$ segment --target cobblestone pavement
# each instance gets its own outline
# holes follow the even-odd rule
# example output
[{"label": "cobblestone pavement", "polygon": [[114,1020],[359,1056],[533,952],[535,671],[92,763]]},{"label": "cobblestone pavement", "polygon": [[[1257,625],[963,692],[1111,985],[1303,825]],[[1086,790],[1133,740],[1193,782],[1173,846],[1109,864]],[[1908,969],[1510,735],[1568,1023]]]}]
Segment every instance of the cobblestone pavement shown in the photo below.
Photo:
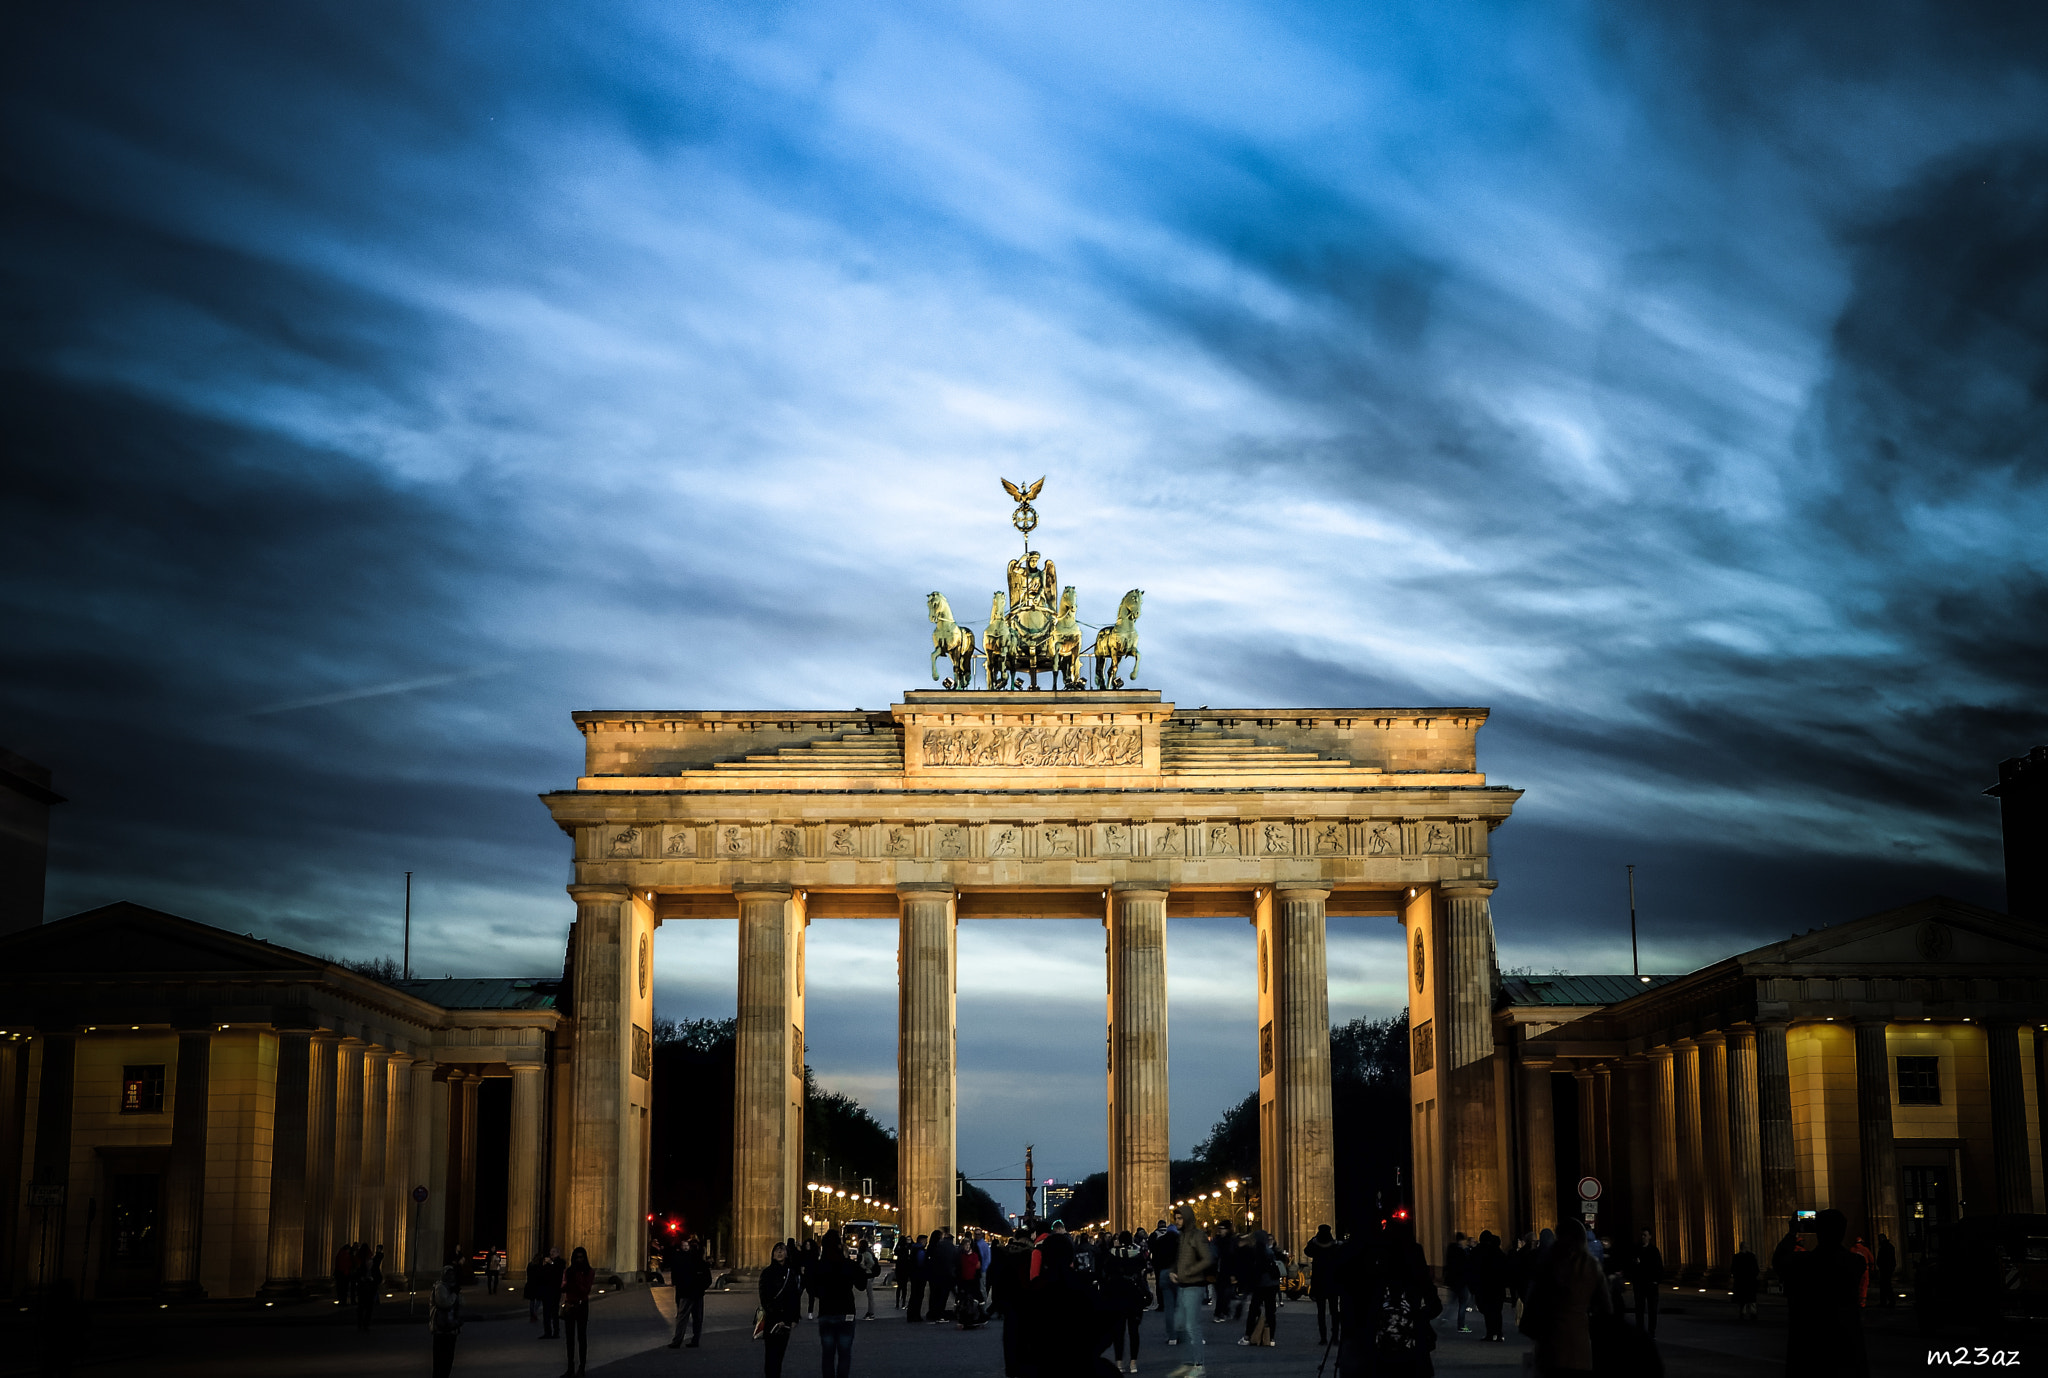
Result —
[{"label": "cobblestone pavement", "polygon": [[[78,1371],[120,1371],[124,1378],[349,1378],[354,1375],[426,1375],[430,1367],[424,1319],[408,1319],[403,1299],[386,1302],[368,1333],[331,1303],[312,1302],[266,1308],[252,1303],[206,1304],[169,1313],[145,1306],[99,1309],[76,1333]],[[748,1292],[714,1293],[708,1300],[703,1344],[696,1350],[669,1350],[673,1305],[666,1290],[631,1287],[601,1296],[593,1302],[589,1372],[616,1378],[758,1378],[762,1349],[750,1339],[753,1303]],[[1757,1378],[1782,1372],[1783,1306],[1767,1299],[1760,1322],[1740,1322],[1725,1295],[1669,1292],[1658,1342],[1671,1378]],[[878,1298],[877,1319],[860,1326],[854,1351],[853,1374],[953,1378],[1002,1378],[999,1325],[963,1332],[948,1324],[908,1325],[886,1292]],[[564,1352],[557,1342],[542,1342],[516,1296],[485,1297],[478,1288],[465,1301],[472,1318],[459,1343],[455,1374],[498,1378],[553,1378],[563,1372]],[[1325,1351],[1315,1343],[1313,1309],[1301,1303],[1282,1309],[1277,1348],[1237,1347],[1241,1326],[1209,1323],[1202,1358],[1215,1378],[1314,1378]],[[1866,1313],[1875,1378],[1927,1373],[1929,1344],[1903,1310]],[[1457,1331],[1447,1318],[1439,1323],[1438,1373],[1521,1371],[1528,1346],[1516,1335],[1496,1345]],[[19,1313],[0,1329],[0,1376],[40,1373],[35,1334]],[[1193,1356],[1163,1343],[1163,1319],[1152,1312],[1141,1339],[1140,1374],[1160,1378]],[[815,1327],[804,1325],[788,1350],[784,1378],[813,1378],[820,1370]],[[2048,1328],[2016,1328],[2000,1342],[2040,1366],[2048,1352]],[[1951,1347],[1965,1341],[1955,1334],[1932,1342]]]}]

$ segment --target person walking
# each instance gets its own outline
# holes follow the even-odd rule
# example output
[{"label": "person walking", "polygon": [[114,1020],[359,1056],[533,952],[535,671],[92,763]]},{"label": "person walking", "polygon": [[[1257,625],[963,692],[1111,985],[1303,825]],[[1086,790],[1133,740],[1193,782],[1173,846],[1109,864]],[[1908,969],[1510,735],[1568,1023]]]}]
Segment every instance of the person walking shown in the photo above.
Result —
[{"label": "person walking", "polygon": [[1179,1246],[1170,1277],[1177,1289],[1176,1302],[1177,1340],[1190,1351],[1172,1372],[1169,1378],[1205,1378],[1206,1369],[1202,1360],[1205,1342],[1199,1330],[1204,1287],[1217,1281],[1216,1251],[1204,1234],[1191,1208],[1183,1207],[1177,1213]]},{"label": "person walking", "polygon": [[807,1295],[807,1316],[814,1321],[816,1314],[816,1296],[809,1293],[808,1276],[820,1259],[820,1246],[817,1238],[809,1238],[804,1242],[798,1260],[799,1272],[804,1275]]},{"label": "person walking", "polygon": [[541,1296],[537,1280],[540,1271],[544,1266],[547,1258],[546,1251],[536,1254],[527,1267],[522,1292],[529,1302],[529,1322],[537,1321],[540,1317]]},{"label": "person walking", "polygon": [[587,1367],[589,1306],[596,1275],[584,1247],[578,1246],[573,1251],[563,1275],[561,1317],[563,1324],[562,1334],[567,1352],[567,1363],[563,1378],[578,1378]]},{"label": "person walking", "polygon": [[[692,1236],[671,1273],[676,1311],[675,1328],[668,1348],[698,1347],[703,1325],[704,1298],[713,1277],[705,1257],[701,1239]],[[686,1343],[684,1336],[686,1328],[691,1332]]]},{"label": "person walking", "polygon": [[1340,1270],[1340,1307],[1344,1318],[1338,1355],[1338,1371],[1342,1378],[1425,1378],[1434,1372],[1430,1355],[1438,1341],[1431,1320],[1443,1312],[1443,1305],[1409,1221],[1389,1221],[1374,1248],[1358,1246],[1346,1252]]},{"label": "person walking", "polygon": [[1033,1256],[1029,1234],[1021,1228],[995,1254],[990,1271],[990,1286],[993,1305],[1002,1317],[1002,1347],[1005,1378],[1027,1378],[1021,1351],[1026,1325],[1023,1315]]},{"label": "person walking", "polygon": [[487,1253],[485,1269],[487,1295],[495,1295],[504,1269],[505,1256],[502,1250],[493,1249]]},{"label": "person walking", "polygon": [[1816,1249],[1802,1252],[1798,1243],[1799,1219],[1788,1221],[1788,1232],[1773,1253],[1773,1268],[1781,1281],[1787,1301],[1786,1373],[1800,1375],[1827,1375],[1831,1378],[1861,1378],[1869,1372],[1860,1316],[1862,1290],[1867,1273],[1865,1259],[1844,1245],[1848,1220],[1839,1209],[1821,1210],[1811,1223],[1818,1237]]},{"label": "person walking", "polygon": [[821,1350],[822,1378],[849,1378],[857,1322],[855,1293],[866,1289],[867,1277],[849,1256],[840,1231],[828,1231],[820,1246],[818,1259],[806,1278],[805,1285],[815,1302]]},{"label": "person walking", "polygon": [[1468,1283],[1475,1305],[1485,1321],[1485,1341],[1504,1342],[1502,1314],[1508,1283],[1508,1261],[1500,1246],[1500,1239],[1490,1231],[1482,1231],[1477,1248],[1473,1250],[1468,1261]]},{"label": "person walking", "polygon": [[536,1262],[528,1281],[538,1302],[542,1332],[537,1338],[544,1341],[560,1338],[560,1317],[565,1265],[557,1249],[551,1247]]},{"label": "person walking", "polygon": [[1271,1235],[1263,1230],[1257,1230],[1244,1240],[1240,1248],[1239,1282],[1248,1299],[1245,1315],[1245,1332],[1238,1342],[1242,1346],[1271,1347],[1277,1343],[1277,1305],[1282,1269]]},{"label": "person walking", "polygon": [[1894,1285],[1897,1263],[1896,1249],[1887,1234],[1879,1233],[1876,1264],[1880,1295],[1880,1307],[1890,1309],[1895,1306],[1896,1296]]},{"label": "person walking", "polygon": [[780,1378],[784,1359],[791,1337],[800,1318],[803,1299],[801,1274],[792,1259],[793,1248],[783,1241],[773,1247],[770,1264],[763,1271],[759,1284],[764,1363],[764,1378]]},{"label": "person walking", "polygon": [[1731,1263],[1730,1275],[1733,1298],[1737,1304],[1739,1319],[1757,1320],[1757,1302],[1760,1274],[1759,1261],[1746,1240],[1740,1242]]},{"label": "person walking", "polygon": [[1523,1332],[1535,1340],[1535,1366],[1543,1378],[1592,1378],[1593,1362],[1590,1316],[1609,1314],[1610,1300],[1602,1272],[1586,1250],[1584,1229],[1578,1221],[1567,1217],[1558,1225],[1550,1258],[1541,1266],[1523,1322]]},{"label": "person walking", "polygon": [[1176,1285],[1171,1281],[1179,1250],[1179,1234],[1177,1228],[1161,1219],[1148,1242],[1148,1251],[1158,1293],[1158,1308],[1164,1315],[1168,1345],[1177,1344],[1174,1337]]},{"label": "person walking", "polygon": [[1875,1257],[1861,1236],[1857,1236],[1851,1251],[1863,1259],[1865,1267],[1862,1279],[1859,1285],[1858,1298],[1859,1308],[1867,1306],[1868,1289],[1871,1276],[1875,1268]]},{"label": "person walking", "polygon": [[1233,1223],[1227,1218],[1216,1223],[1210,1241],[1215,1257],[1214,1275],[1211,1284],[1213,1299],[1213,1320],[1219,1324],[1233,1319],[1235,1298],[1232,1286],[1232,1274],[1236,1264],[1237,1240]]},{"label": "person walking", "polygon": [[1336,1307],[1339,1246],[1328,1223],[1318,1225],[1317,1233],[1302,1250],[1303,1259],[1309,1264],[1308,1293],[1316,1308],[1318,1343],[1326,1346],[1331,1342],[1333,1331],[1341,1336],[1341,1311]]},{"label": "person walking", "polygon": [[865,1313],[863,1319],[874,1320],[874,1300],[879,1277],[882,1267],[877,1239],[869,1232],[864,1230],[857,1235],[857,1259],[867,1280]]},{"label": "person walking", "polygon": [[[1143,1246],[1129,1231],[1120,1232],[1109,1245],[1107,1265],[1103,1274],[1103,1302],[1111,1318],[1114,1359],[1119,1372],[1136,1373],[1143,1319],[1152,1301],[1145,1279],[1150,1257]],[[1129,1358],[1124,1357],[1126,1341],[1129,1347]]]},{"label": "person walking", "polygon": [[967,1238],[959,1244],[956,1271],[954,1314],[959,1329],[977,1328],[986,1322],[981,1312],[982,1260],[973,1238]]},{"label": "person walking", "polygon": [[1453,1324],[1459,1333],[1469,1333],[1470,1328],[1465,1322],[1465,1316],[1470,1300],[1467,1272],[1471,1243],[1464,1231],[1457,1232],[1447,1249],[1443,1270],[1443,1278],[1454,1320]]},{"label": "person walking", "polygon": [[1639,1231],[1638,1244],[1630,1260],[1625,1274],[1633,1292],[1633,1310],[1635,1323],[1645,1334],[1654,1336],[1657,1332],[1660,1288],[1665,1269],[1664,1261],[1649,1229]]},{"label": "person walking", "polygon": [[893,1276],[896,1309],[905,1310],[906,1292],[911,1284],[915,1258],[915,1243],[908,1235],[899,1232],[892,1252]]},{"label": "person walking", "polygon": [[431,1340],[433,1378],[448,1378],[452,1371],[456,1342],[463,1324],[459,1274],[452,1265],[443,1269],[440,1279],[430,1291],[428,1321]]},{"label": "person walking", "polygon": [[342,1304],[354,1303],[355,1298],[355,1253],[352,1244],[342,1244],[335,1253],[332,1266],[336,1302]]},{"label": "person walking", "polygon": [[383,1270],[384,1250],[380,1245],[365,1263],[357,1282],[356,1295],[357,1328],[367,1332],[371,1327],[383,1283]]}]

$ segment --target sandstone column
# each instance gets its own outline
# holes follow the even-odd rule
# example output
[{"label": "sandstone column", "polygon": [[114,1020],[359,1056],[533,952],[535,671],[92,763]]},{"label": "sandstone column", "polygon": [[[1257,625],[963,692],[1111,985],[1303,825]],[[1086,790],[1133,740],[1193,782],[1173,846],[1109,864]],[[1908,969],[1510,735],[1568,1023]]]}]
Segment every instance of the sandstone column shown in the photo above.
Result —
[{"label": "sandstone column", "polygon": [[331,1279],[336,1132],[335,1108],[338,1049],[336,1037],[327,1031],[316,1031],[309,1042],[308,1122],[303,1279],[309,1284],[322,1284]]},{"label": "sandstone column", "polygon": [[1491,1062],[1494,1055],[1492,1020],[1494,937],[1489,901],[1496,882],[1470,880],[1442,884],[1439,891],[1447,901],[1443,976],[1448,988],[1442,1006],[1450,1026],[1440,1076],[1451,1125],[1454,1228],[1476,1237],[1482,1230],[1505,1231],[1496,1139],[1496,1102]]},{"label": "sandstone column", "polygon": [[1705,1203],[1703,1167],[1699,1073],[1699,1047],[1692,1039],[1678,1039],[1674,1044],[1674,1100],[1678,1177],[1674,1187],[1682,1236],[1678,1258],[1682,1265],[1680,1276],[1689,1281],[1704,1275],[1706,1264]]},{"label": "sandstone column", "polygon": [[1699,1034],[1699,1094],[1701,1137],[1704,1267],[1717,1279],[1725,1277],[1733,1259],[1733,1232],[1734,1189],[1731,1177],[1731,1152],[1728,1108],[1726,1036],[1717,1030]]},{"label": "sandstone column", "polygon": [[627,951],[629,891],[622,887],[574,884],[567,887],[578,908],[570,939],[573,967],[572,1013],[575,1021],[571,1058],[567,1221],[569,1234],[601,1267],[617,1267],[621,1242],[617,1237],[623,1170],[620,1127],[626,1116],[631,956]]},{"label": "sandstone column", "polygon": [[423,1207],[415,1207],[416,1243],[408,1264],[415,1290],[433,1284],[448,1259],[449,1246],[445,1226],[449,1186],[448,1174],[451,1095],[446,1074],[438,1076],[435,1062],[424,1059],[414,1064],[415,1092],[414,1172],[418,1183],[428,1186],[429,1196]]},{"label": "sandstone column", "polygon": [[[482,1077],[472,1070],[458,1080],[451,1078],[451,1097],[455,1099],[453,1143],[458,1181],[451,1190],[459,1221],[455,1229],[455,1243],[467,1254],[473,1254],[479,1243],[475,1236],[476,1192],[476,1167],[478,1148],[478,1117]],[[598,1260],[593,1252],[593,1265]]]},{"label": "sandstone column", "polygon": [[180,1030],[170,1157],[164,1179],[164,1226],[162,1238],[162,1291],[169,1298],[196,1299],[206,1295],[199,1282],[201,1233],[205,1202],[209,1101],[211,1025],[200,1029]]},{"label": "sandstone column", "polygon": [[1763,1259],[1767,1248],[1774,1250],[1798,1207],[1797,1172],[1793,1126],[1786,1021],[1759,1019],[1756,1023],[1756,1052],[1761,1195],[1764,1215],[1764,1239],[1751,1241]]},{"label": "sandstone column", "polygon": [[1738,1026],[1728,1032],[1728,1117],[1730,1129],[1730,1169],[1732,1181],[1734,1233],[1738,1244],[1745,1242],[1763,1261],[1774,1247],[1780,1234],[1765,1224],[1755,1030]]},{"label": "sandstone column", "polygon": [[1614,1083],[1612,1067],[1604,1063],[1594,1068],[1594,1175],[1602,1181],[1604,1192],[1601,1202],[1602,1214],[1617,1210],[1620,1202],[1608,1198],[1617,1191],[1614,1169],[1614,1156],[1612,1148]]},{"label": "sandstone column", "polygon": [[272,1160],[266,1280],[260,1294],[266,1297],[295,1297],[303,1291],[302,1277],[305,1255],[305,1218],[311,1030],[283,1029],[279,1029],[272,1140]]},{"label": "sandstone column", "polygon": [[1110,1216],[1112,1229],[1146,1230],[1168,1215],[1171,1203],[1168,1104],[1168,1032],[1166,954],[1166,889],[1117,883],[1107,917],[1109,982],[1108,1001],[1109,1043],[1108,1095]]},{"label": "sandstone column", "polygon": [[335,1086],[335,1154],[332,1252],[359,1240],[361,1176],[363,1153],[363,1041],[346,1035],[339,1042]]},{"label": "sandstone column", "polygon": [[1660,1047],[1650,1051],[1655,1082],[1656,1112],[1654,1139],[1656,1240],[1670,1277],[1682,1266],[1686,1233],[1680,1195],[1680,1170],[1675,1052],[1671,1047]]},{"label": "sandstone column", "polygon": [[[1597,1141],[1598,1110],[1593,1069],[1581,1062],[1570,1068],[1576,1090],[1578,1149],[1575,1170],[1578,1175],[1599,1177]],[[1566,1202],[1567,1209],[1577,1214],[1577,1202],[1576,1197]]]},{"label": "sandstone column", "polygon": [[1883,1233],[1898,1241],[1900,1237],[1897,1207],[1897,1166],[1892,1114],[1892,1089],[1885,1020],[1858,1020],[1854,1030],[1859,1138],[1862,1168],[1864,1217],[1861,1232],[1874,1249],[1877,1234]]},{"label": "sandstone column", "polygon": [[[1555,1229],[1559,1221],[1553,1094],[1551,1082],[1552,1062],[1549,1057],[1524,1051],[1521,1058],[1523,1115],[1526,1132],[1525,1154],[1529,1229]],[[1584,1125],[1584,1097],[1582,1092],[1580,1125]]]},{"label": "sandstone column", "polygon": [[395,1051],[389,1059],[387,1120],[385,1144],[384,1191],[385,1237],[388,1249],[384,1270],[394,1281],[408,1274],[413,1212],[409,1193],[416,1183],[411,1174],[413,1139],[411,1107],[413,1103],[412,1056]]},{"label": "sandstone column", "polygon": [[543,1067],[538,1063],[513,1063],[508,1175],[506,1252],[508,1269],[523,1277],[528,1264],[538,1250],[537,1229],[538,1192],[543,1124]]},{"label": "sandstone column", "polygon": [[[1267,1224],[1283,1247],[1298,1252],[1324,1223],[1334,1223],[1334,1160],[1326,946],[1326,885],[1284,883],[1275,887],[1271,954],[1273,1047],[1275,1056],[1274,1151],[1270,1156],[1283,1185],[1282,1210],[1266,1209]],[[1491,1083],[1491,1065],[1474,1068]]]},{"label": "sandstone column", "polygon": [[1640,1055],[1625,1056],[1622,1066],[1623,1103],[1620,1121],[1625,1131],[1624,1143],[1629,1221],[1629,1240],[1632,1244],[1636,1231],[1646,1228],[1654,1229],[1660,1251],[1665,1245],[1658,1205],[1659,1162],[1654,1129],[1659,1101],[1659,1068],[1651,1058]]},{"label": "sandstone column", "polygon": [[797,1232],[796,1208],[802,1160],[802,1034],[797,996],[798,926],[789,885],[735,885],[740,907],[738,1023],[735,1084],[734,1211],[737,1266],[748,1270],[767,1266],[774,1243]]},{"label": "sandstone column", "polygon": [[2029,1214],[2033,1211],[2031,1161],[2018,1024],[2003,1021],[1990,1024],[1986,1030],[1989,1050],[1990,1094],[1997,1209],[2000,1214]]},{"label": "sandstone column", "polygon": [[902,1231],[912,1236],[957,1225],[955,1093],[957,1084],[956,1017],[956,920],[951,883],[899,885],[899,1191]]},{"label": "sandstone column", "polygon": [[[387,1201],[385,1175],[388,1149],[389,1077],[389,1050],[372,1046],[364,1052],[363,1144],[359,1204],[359,1236],[374,1251],[391,1243],[385,1216]],[[392,1262],[387,1252],[386,1265]]]}]

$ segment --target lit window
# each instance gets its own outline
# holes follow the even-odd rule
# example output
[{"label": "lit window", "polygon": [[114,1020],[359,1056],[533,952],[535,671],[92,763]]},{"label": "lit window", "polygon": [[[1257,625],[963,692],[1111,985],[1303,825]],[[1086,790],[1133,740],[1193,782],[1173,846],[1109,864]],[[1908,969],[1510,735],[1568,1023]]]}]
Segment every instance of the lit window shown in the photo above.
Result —
[{"label": "lit window", "polygon": [[1901,1056],[1896,1059],[1897,1069],[1898,1103],[1902,1105],[1940,1105],[1939,1057],[1915,1057]]}]

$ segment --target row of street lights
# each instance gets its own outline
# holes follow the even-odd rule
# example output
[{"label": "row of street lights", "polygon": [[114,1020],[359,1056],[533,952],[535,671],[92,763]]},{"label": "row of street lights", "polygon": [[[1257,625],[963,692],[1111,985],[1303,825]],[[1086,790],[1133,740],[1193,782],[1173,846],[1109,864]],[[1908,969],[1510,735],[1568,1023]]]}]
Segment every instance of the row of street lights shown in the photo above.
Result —
[{"label": "row of street lights", "polygon": [[[1176,1208],[1185,1207],[1193,1209],[1200,1219],[1206,1212],[1212,1220],[1216,1212],[1221,1209],[1226,1195],[1225,1190],[1201,1193],[1171,1203]],[[1228,1194],[1229,1214],[1236,1216],[1237,1193],[1242,1183],[1237,1179],[1228,1179],[1224,1184]],[[1249,1223],[1255,1219],[1255,1212],[1246,1209],[1243,1218]]]},{"label": "row of street lights", "polygon": [[864,1207],[862,1214],[878,1219],[893,1216],[897,1208],[876,1198],[812,1181],[805,1188],[810,1195],[810,1209],[803,1217],[805,1223],[816,1229],[821,1226],[828,1229],[843,1207],[846,1220],[854,1218],[853,1207]]}]

